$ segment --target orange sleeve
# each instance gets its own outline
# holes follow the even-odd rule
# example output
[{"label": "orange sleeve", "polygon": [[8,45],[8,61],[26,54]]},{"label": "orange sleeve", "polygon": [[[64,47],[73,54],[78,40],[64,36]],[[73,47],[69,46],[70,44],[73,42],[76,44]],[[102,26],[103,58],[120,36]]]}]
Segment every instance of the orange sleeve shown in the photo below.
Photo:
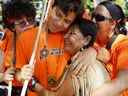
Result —
[{"label": "orange sleeve", "polygon": [[121,49],[119,52],[117,60],[117,69],[120,70],[124,69],[128,69],[128,47],[124,47],[126,48]]}]

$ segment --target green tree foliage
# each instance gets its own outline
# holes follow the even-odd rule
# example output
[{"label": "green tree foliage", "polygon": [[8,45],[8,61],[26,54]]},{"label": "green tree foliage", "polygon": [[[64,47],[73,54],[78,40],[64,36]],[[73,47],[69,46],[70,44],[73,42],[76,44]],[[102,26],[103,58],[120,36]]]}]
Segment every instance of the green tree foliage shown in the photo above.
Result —
[{"label": "green tree foliage", "polygon": [[[94,9],[93,0],[87,0],[86,5],[89,10],[90,8],[90,11],[93,11]],[[82,0],[84,1],[86,0]]]},{"label": "green tree foliage", "polygon": [[126,16],[128,16],[128,0],[115,0],[115,3],[121,6]]}]

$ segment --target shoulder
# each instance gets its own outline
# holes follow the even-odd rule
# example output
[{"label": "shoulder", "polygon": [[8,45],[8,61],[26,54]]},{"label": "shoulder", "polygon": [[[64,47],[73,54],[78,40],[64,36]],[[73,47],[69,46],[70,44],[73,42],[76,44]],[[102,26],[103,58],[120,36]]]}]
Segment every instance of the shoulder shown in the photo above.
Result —
[{"label": "shoulder", "polygon": [[89,57],[90,57],[90,56],[95,58],[97,54],[97,52],[95,48],[91,47],[87,48],[83,53],[84,54]]},{"label": "shoulder", "polygon": [[117,48],[121,48],[125,46],[128,46],[128,36],[122,35],[121,34],[119,35],[118,36],[114,42],[112,46],[112,49]]},{"label": "shoulder", "polygon": [[20,38],[25,39],[29,39],[35,36],[38,30],[38,27],[33,27],[35,28],[32,28],[28,30],[21,33],[18,38],[19,38],[22,39]]},{"label": "shoulder", "polygon": [[17,40],[17,46],[21,46],[22,45],[26,46],[27,44],[27,47],[29,43],[29,45],[33,44],[34,41],[36,37],[36,32],[37,34],[38,28],[36,27],[32,28],[31,29],[21,33],[18,37]]}]

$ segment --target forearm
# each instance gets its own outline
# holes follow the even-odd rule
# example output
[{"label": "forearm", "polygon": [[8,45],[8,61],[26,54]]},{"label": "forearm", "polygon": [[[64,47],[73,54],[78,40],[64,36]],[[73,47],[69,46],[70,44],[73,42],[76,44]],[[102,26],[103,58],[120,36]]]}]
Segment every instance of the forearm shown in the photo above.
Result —
[{"label": "forearm", "polygon": [[[42,94],[38,96],[44,96],[44,92],[46,91],[43,91],[47,89],[44,89],[42,85],[40,84],[36,78],[32,76],[30,80],[30,86],[30,90],[37,92],[38,94]],[[23,77],[23,73],[21,77],[21,70],[19,69],[17,69],[16,74],[16,79],[22,83],[25,81],[23,80],[28,80],[30,79],[24,79]],[[24,77],[26,77],[25,75]],[[27,73],[27,72],[26,71],[26,73]]]},{"label": "forearm", "polygon": [[117,85],[119,86],[116,86],[120,88],[119,92],[120,90],[120,92],[128,88],[128,70],[120,70],[120,71],[117,77],[118,80]]},{"label": "forearm", "polygon": [[128,76],[125,76],[128,74],[126,70],[125,72],[123,71],[120,73],[119,74],[116,79],[113,80],[108,82],[104,83],[104,85],[99,88],[95,90],[94,91],[92,96],[117,96],[124,90],[128,88],[128,82],[127,84],[128,80]]},{"label": "forearm", "polygon": [[4,74],[5,73],[0,73],[0,82],[3,82]]},{"label": "forearm", "polygon": [[119,90],[118,84],[115,83],[119,81],[113,80],[115,81],[105,83],[104,85],[94,91],[92,96],[119,96],[117,94],[121,93],[120,92],[120,88]]}]

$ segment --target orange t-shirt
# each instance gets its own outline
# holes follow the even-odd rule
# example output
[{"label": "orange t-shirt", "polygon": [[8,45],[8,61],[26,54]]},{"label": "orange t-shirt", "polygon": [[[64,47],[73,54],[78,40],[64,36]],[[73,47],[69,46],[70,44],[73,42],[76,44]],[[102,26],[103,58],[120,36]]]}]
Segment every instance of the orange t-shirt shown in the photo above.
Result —
[{"label": "orange t-shirt", "polygon": [[[48,87],[48,78],[53,77],[55,77],[57,81],[58,80],[60,79],[62,75],[64,70],[65,70],[67,62],[69,59],[69,54],[64,52],[63,47],[64,49],[64,34],[60,32],[58,33],[48,33],[47,38],[47,45],[46,49],[48,50],[48,54],[46,58],[47,59],[44,59],[42,53],[43,55],[44,45],[45,47],[44,43],[45,33],[44,31],[41,35],[39,43],[36,54],[36,59],[35,57],[36,62],[34,68],[35,68],[34,72],[34,76],[38,79],[41,85],[46,88],[48,89],[51,87]],[[18,42],[19,47],[18,45],[17,59],[17,63],[16,67],[19,68],[21,68],[24,64],[28,64],[29,63],[32,52],[33,44],[34,46],[35,39],[37,32],[38,28],[34,28],[20,35]]]},{"label": "orange t-shirt", "polygon": [[[111,49],[111,58],[110,62],[112,65],[112,79],[116,78],[117,74],[118,74],[119,70],[126,69],[128,69],[128,37],[126,36],[121,36],[121,38],[117,38],[115,42],[117,43],[114,43]],[[125,91],[120,95],[123,96],[128,96],[128,91],[127,90]],[[119,39],[121,40],[118,40]]]}]

